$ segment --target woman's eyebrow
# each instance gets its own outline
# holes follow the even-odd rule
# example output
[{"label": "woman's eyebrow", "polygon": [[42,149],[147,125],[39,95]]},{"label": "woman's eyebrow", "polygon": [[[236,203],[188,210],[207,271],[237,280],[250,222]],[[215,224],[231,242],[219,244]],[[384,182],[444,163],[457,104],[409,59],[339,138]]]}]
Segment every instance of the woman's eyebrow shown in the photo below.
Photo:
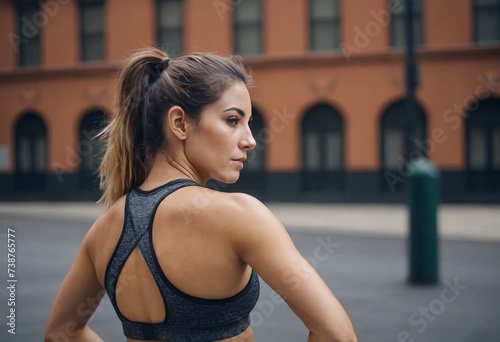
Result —
[{"label": "woman's eyebrow", "polygon": [[237,112],[243,117],[245,117],[245,112],[239,108],[234,106],[232,107],[231,107],[223,111],[224,112],[230,111],[233,110]]}]

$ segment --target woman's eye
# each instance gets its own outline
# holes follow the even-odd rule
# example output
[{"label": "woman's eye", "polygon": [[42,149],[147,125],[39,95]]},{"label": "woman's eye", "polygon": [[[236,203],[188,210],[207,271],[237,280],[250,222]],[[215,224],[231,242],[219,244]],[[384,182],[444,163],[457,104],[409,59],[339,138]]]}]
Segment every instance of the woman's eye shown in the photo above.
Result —
[{"label": "woman's eye", "polygon": [[231,117],[227,119],[227,122],[232,125],[236,125],[239,121],[239,118],[235,117]]}]

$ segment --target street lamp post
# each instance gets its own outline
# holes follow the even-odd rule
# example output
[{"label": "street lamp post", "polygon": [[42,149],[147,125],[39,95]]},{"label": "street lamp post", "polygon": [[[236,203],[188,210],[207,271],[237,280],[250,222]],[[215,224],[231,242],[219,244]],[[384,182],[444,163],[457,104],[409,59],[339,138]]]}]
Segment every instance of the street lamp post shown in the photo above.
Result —
[{"label": "street lamp post", "polygon": [[406,47],[407,51],[406,72],[407,89],[406,98],[406,104],[407,118],[406,122],[407,126],[407,132],[405,146],[406,144],[406,152],[407,160],[410,160],[412,152],[417,150],[416,142],[416,114],[417,110],[416,97],[416,89],[419,83],[418,74],[418,70],[415,58],[414,47],[413,7],[413,0],[405,0],[406,16]]},{"label": "street lamp post", "polygon": [[424,151],[419,151],[416,143],[417,137],[417,113],[416,90],[419,83],[417,65],[414,52],[413,4],[414,0],[405,0],[406,16],[406,32],[407,52],[406,75],[407,80],[406,115],[407,130],[406,139],[406,159],[409,163],[410,172],[407,189],[410,221],[409,244],[409,282],[416,284],[436,284],[439,279],[439,265],[437,213],[439,199],[439,171],[426,159]]}]

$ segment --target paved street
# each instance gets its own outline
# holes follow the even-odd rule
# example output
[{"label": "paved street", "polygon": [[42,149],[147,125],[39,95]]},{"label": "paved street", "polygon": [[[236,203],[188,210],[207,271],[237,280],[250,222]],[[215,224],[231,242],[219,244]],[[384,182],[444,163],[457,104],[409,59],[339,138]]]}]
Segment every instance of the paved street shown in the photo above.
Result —
[{"label": "paved street", "polygon": [[[328,229],[320,214],[315,211],[316,222],[312,218],[290,222],[283,219],[300,251],[317,269],[345,307],[353,321],[360,341],[411,341],[418,342],[449,341],[460,342],[479,341],[500,342],[500,241],[489,237],[476,239],[451,235],[441,241],[441,283],[436,286],[411,286],[407,282],[406,239],[401,233],[389,234],[382,229],[348,229],[349,222],[345,222],[342,229]],[[81,215],[75,215],[72,208],[50,204],[27,215],[0,205],[0,311],[4,322],[0,331],[0,341],[41,341],[44,327],[54,297],[75,255],[82,237],[93,222],[96,211],[77,210]],[[257,341],[290,342],[307,341],[307,330],[284,303],[277,301],[263,282],[261,297],[251,316]],[[16,230],[16,276],[18,280],[16,291],[16,336],[7,332],[8,299],[6,234],[8,226]],[[102,302],[90,324],[105,341],[124,341],[120,324],[107,298]],[[496,224],[492,219],[479,217],[465,221],[471,231]],[[377,215],[375,210],[370,213],[374,219],[370,226],[393,226],[395,218]],[[277,211],[286,211],[286,206],[270,206]],[[288,212],[296,212],[297,217],[302,217],[297,208],[291,208]],[[314,257],[321,248],[321,261]],[[309,206],[309,211],[322,206]],[[469,210],[465,207],[455,212]],[[402,211],[395,206],[394,212]],[[61,215],[52,215],[50,210]],[[367,206],[366,210],[377,208]],[[317,224],[318,219],[323,225]]]}]

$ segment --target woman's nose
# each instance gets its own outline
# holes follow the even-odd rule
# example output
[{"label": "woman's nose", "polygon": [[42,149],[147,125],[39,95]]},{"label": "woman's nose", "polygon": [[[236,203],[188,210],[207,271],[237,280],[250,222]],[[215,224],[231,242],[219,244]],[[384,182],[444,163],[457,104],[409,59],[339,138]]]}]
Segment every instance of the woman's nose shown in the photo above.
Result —
[{"label": "woman's nose", "polygon": [[251,131],[249,127],[248,126],[245,130],[244,136],[242,140],[241,139],[242,148],[247,149],[245,150],[250,150],[256,147],[256,142]]}]

